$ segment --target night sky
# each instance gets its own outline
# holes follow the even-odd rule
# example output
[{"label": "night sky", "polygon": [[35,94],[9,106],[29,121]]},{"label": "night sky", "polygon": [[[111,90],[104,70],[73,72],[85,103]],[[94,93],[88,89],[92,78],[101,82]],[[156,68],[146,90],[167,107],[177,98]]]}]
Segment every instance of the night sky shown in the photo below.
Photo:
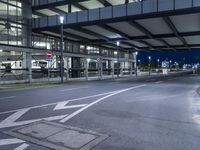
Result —
[{"label": "night sky", "polygon": [[161,59],[159,60],[162,61],[167,60],[165,59],[172,60],[174,63],[175,61],[179,63],[179,64],[183,64],[185,62],[187,64],[189,64],[200,63],[200,50],[196,50],[192,51],[181,51],[173,52],[175,51],[159,52],[138,52],[138,60],[140,60],[142,64],[147,64],[148,62],[148,57],[151,56],[153,64],[154,63],[158,62],[157,61],[157,59]]}]

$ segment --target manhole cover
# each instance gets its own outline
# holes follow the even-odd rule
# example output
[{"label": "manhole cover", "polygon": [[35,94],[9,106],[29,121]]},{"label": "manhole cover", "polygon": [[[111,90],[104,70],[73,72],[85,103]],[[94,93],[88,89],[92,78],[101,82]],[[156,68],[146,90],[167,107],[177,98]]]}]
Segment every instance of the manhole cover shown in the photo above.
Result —
[{"label": "manhole cover", "polygon": [[92,148],[107,138],[108,136],[94,132],[77,128],[69,126],[65,126],[60,124],[55,123],[46,121],[42,121],[24,126],[10,130],[5,132],[7,134],[24,140],[30,142],[53,149],[58,150],[88,150]]}]

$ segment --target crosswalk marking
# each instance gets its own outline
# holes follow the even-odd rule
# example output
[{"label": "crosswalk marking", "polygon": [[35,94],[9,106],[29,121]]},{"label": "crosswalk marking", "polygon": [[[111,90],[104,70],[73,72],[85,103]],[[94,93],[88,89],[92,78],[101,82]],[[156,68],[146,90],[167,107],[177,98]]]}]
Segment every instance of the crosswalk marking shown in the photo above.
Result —
[{"label": "crosswalk marking", "polygon": [[0,146],[8,145],[15,144],[24,143],[25,141],[15,138],[11,138],[7,139],[0,139]]}]

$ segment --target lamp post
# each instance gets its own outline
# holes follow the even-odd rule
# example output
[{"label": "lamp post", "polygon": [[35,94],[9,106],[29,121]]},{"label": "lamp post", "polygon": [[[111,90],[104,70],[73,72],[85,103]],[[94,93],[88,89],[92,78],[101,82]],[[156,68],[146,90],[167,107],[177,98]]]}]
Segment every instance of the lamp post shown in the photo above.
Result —
[{"label": "lamp post", "polygon": [[151,56],[148,57],[149,61],[149,77],[151,73]]},{"label": "lamp post", "polygon": [[140,66],[141,60],[138,60],[138,68],[142,67]]},{"label": "lamp post", "polygon": [[61,83],[65,82],[63,81],[64,71],[64,67],[63,52],[63,29],[64,17],[62,16],[60,16],[61,31],[61,35],[60,48],[61,52],[60,63],[60,69],[61,79]]},{"label": "lamp post", "polygon": [[135,52],[135,60],[136,58],[135,63],[135,74],[137,77],[137,58],[138,52]]},{"label": "lamp post", "polygon": [[171,68],[172,60],[170,60],[169,63],[169,70]]},{"label": "lamp post", "polygon": [[120,43],[121,42],[117,41],[117,76],[119,79],[119,71],[120,67],[119,62],[119,47]]},{"label": "lamp post", "polygon": [[157,59],[158,65],[158,69],[159,67],[159,65],[160,59]]}]

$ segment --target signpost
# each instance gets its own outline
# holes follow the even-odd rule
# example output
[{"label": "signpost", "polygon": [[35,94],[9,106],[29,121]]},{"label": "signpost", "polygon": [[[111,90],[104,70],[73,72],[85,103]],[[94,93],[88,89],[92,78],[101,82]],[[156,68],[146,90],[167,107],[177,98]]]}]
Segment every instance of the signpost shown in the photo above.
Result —
[{"label": "signpost", "polygon": [[48,50],[46,53],[46,60],[48,63],[48,82],[50,79],[50,63],[53,59],[53,54],[51,50]]},{"label": "signpost", "polygon": [[167,75],[168,74],[169,62],[167,61],[163,61],[162,64],[163,71],[163,75]]}]

